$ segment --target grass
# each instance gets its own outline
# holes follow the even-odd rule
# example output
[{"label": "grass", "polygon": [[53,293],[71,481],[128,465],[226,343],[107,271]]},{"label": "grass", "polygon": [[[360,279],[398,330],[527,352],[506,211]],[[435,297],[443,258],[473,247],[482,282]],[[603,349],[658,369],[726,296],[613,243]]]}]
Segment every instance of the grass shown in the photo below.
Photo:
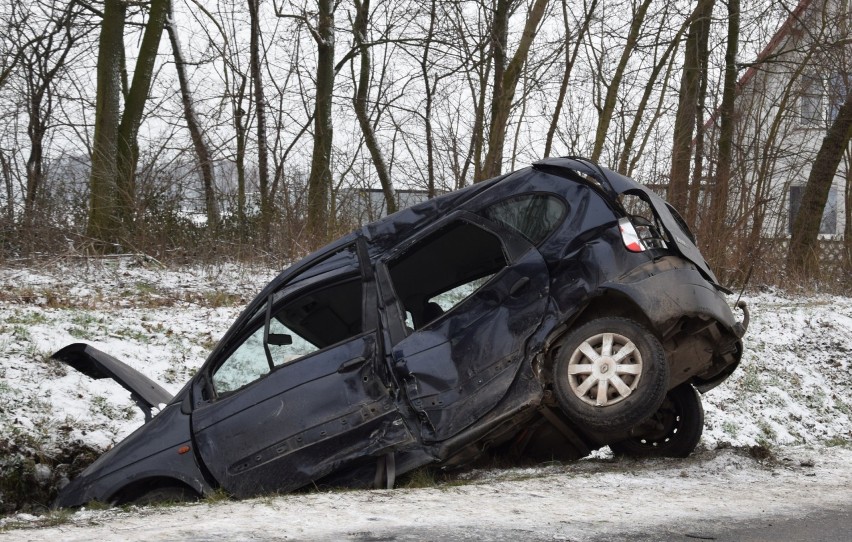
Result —
[{"label": "grass", "polygon": [[223,488],[218,488],[208,493],[203,497],[202,501],[207,504],[216,504],[232,500],[230,496]]},{"label": "grass", "polygon": [[409,489],[422,488],[429,488],[434,487],[439,484],[436,474],[437,470],[429,467],[420,467],[402,476],[397,482],[397,487],[401,487]]},{"label": "grass", "polygon": [[106,330],[103,319],[96,316],[91,312],[87,311],[80,311],[74,313],[69,320],[71,325],[67,332],[73,337],[79,339],[90,339],[94,336],[103,335]]},{"label": "grass", "polygon": [[723,431],[733,439],[736,439],[739,431],[739,427],[732,421],[728,420],[723,423],[722,426]]},{"label": "grass", "polygon": [[122,420],[129,420],[133,418],[136,410],[131,406],[127,406],[119,408],[110,403],[106,397],[100,396],[95,396],[91,399],[89,408],[92,413],[102,415],[109,419]]},{"label": "grass", "polygon": [[848,448],[852,449],[852,438],[838,437],[834,437],[824,441],[824,444],[829,447],[841,447]]},{"label": "grass", "polygon": [[5,318],[5,324],[30,326],[34,325],[45,324],[49,321],[45,314],[41,312],[33,311],[15,310]]},{"label": "grass", "polygon": [[746,391],[753,393],[758,393],[763,389],[758,371],[754,366],[748,366],[744,368],[742,377],[739,382],[740,387]]}]

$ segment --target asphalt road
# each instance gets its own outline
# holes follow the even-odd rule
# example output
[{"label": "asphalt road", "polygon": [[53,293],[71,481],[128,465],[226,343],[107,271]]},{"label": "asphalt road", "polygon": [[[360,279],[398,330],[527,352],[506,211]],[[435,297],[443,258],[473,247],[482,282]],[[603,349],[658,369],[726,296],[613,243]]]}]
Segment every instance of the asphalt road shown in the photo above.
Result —
[{"label": "asphalt road", "polygon": [[612,542],[626,540],[633,542],[693,542],[705,540],[725,542],[852,542],[852,490],[850,490],[850,502],[845,509],[835,510],[809,511],[806,516],[794,519],[774,518],[758,518],[735,522],[720,522],[710,518],[705,522],[688,525],[666,526],[647,534],[642,534],[625,537],[611,537],[593,538],[588,542]]}]

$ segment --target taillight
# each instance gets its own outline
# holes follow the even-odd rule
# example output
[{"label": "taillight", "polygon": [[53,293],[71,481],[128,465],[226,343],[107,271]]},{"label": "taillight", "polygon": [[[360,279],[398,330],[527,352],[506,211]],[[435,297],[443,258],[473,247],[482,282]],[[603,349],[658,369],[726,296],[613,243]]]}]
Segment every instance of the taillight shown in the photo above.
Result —
[{"label": "taillight", "polygon": [[627,249],[632,252],[641,252],[651,249],[663,249],[667,248],[666,242],[660,235],[654,226],[643,219],[638,219],[640,224],[636,224],[628,217],[619,218],[619,226],[624,244]]},{"label": "taillight", "polygon": [[641,252],[646,250],[645,246],[631,221],[627,217],[623,217],[618,221],[623,243],[628,250],[632,252]]}]

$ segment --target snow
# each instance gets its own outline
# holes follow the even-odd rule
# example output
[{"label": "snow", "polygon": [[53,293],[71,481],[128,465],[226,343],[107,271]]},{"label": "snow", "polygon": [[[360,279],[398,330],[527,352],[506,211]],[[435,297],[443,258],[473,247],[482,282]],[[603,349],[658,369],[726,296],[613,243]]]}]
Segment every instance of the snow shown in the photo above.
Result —
[{"label": "snow", "polygon": [[22,514],[0,522],[10,530],[0,533],[0,541],[13,540],[109,541],[128,540],[146,541],[235,539],[244,540],[562,540],[583,541],[607,535],[622,539],[659,530],[670,533],[658,539],[674,539],[673,533],[697,533],[704,538],[734,522],[777,517],[802,517],[814,511],[848,507],[852,477],[852,450],[840,447],[826,448],[793,447],[772,461],[758,461],[738,450],[703,451],[686,460],[587,460],[535,469],[474,473],[474,478],[463,485],[441,484],[434,488],[320,492],[259,498],[238,502],[200,503],[180,506],[78,511],[55,527],[34,516]]},{"label": "snow", "polygon": [[[130,364],[174,394],[201,365],[207,354],[248,302],[279,272],[272,269],[229,264],[169,269],[142,265],[140,261],[119,259],[101,261],[57,262],[39,268],[0,268],[0,447],[28,451],[28,457],[55,458],[72,443],[80,443],[105,451],[142,424],[143,418],[126,391],[110,380],[94,381],[48,358],[51,353],[72,342],[86,342]],[[820,463],[852,465],[852,324],[852,297],[821,295],[793,295],[771,290],[744,296],[753,314],[741,367],[724,384],[705,395],[706,428],[699,448],[710,455],[691,468],[676,462],[634,466],[639,475],[609,471],[606,453],[543,475],[512,468],[508,477],[544,476],[533,491],[545,496],[523,495],[522,481],[507,480],[493,472],[484,484],[495,500],[485,501],[504,529],[514,528],[513,506],[525,517],[534,503],[564,511],[566,496],[575,490],[588,500],[611,486],[649,492],[650,503],[658,497],[656,487],[695,489],[696,479],[712,486],[720,478],[734,485],[778,481],[763,468],[741,468],[742,458],[728,449],[761,445],[781,455],[790,450],[807,449]],[[459,505],[459,521],[472,522],[489,515],[489,509],[464,504],[469,486],[386,492],[311,494],[239,503],[233,511],[223,512],[220,527],[225,529],[232,514],[257,515],[261,533],[264,514],[285,509],[288,533],[301,538],[308,532],[334,538],[347,523],[353,532],[413,524],[428,529],[430,517],[451,501]],[[81,512],[74,516],[75,523],[125,521],[121,512]],[[37,483],[60,483],[41,462],[32,469]],[[328,507],[341,517],[328,524],[314,508]],[[413,510],[403,513],[392,507],[398,502],[411,500]],[[194,514],[205,514],[215,504],[191,506]],[[496,495],[514,495],[511,506]],[[0,458],[0,470],[14,457]],[[520,521],[518,529],[539,528]],[[562,533],[556,519],[551,534]],[[377,520],[367,517],[374,506]],[[26,522],[22,513],[11,521]],[[801,498],[816,498],[810,491]]]}]

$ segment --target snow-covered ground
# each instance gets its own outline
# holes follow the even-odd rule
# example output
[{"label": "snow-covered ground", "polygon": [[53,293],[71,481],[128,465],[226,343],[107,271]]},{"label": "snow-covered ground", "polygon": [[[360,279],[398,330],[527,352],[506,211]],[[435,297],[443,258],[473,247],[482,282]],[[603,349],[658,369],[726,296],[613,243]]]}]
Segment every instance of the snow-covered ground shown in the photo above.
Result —
[{"label": "snow-covered ground", "polygon": [[[47,493],[68,472],[66,450],[91,448],[94,454],[119,441],[142,423],[142,416],[123,389],[111,381],[94,381],[48,358],[51,353],[72,342],[86,342],[121,359],[174,392],[200,367],[209,351],[246,304],[278,271],[270,269],[228,265],[169,270],[147,267],[130,260],[61,261],[39,268],[0,268],[0,474],[17,473],[17,481]],[[775,451],[807,444],[820,457],[829,450],[849,460],[846,450],[852,441],[852,296],[795,296],[769,291],[745,296],[753,312],[741,367],[726,383],[704,396],[706,427],[701,447],[706,450],[761,445]],[[0,512],[14,509],[6,486],[0,485]],[[361,499],[396,499],[383,493],[368,493]]]},{"label": "snow-covered ground", "polygon": [[[628,460],[590,459],[564,465],[469,473],[470,479],[430,488],[323,492],[267,497],[237,502],[200,503],[180,506],[78,511],[69,517],[55,516],[47,520],[24,514],[5,520],[8,530],[0,533],[0,541],[153,541],[267,540],[358,541],[381,540],[414,541],[551,541],[696,540],[733,540],[720,535],[733,525],[761,525],[849,511],[852,482],[852,450],[844,447],[790,447],[772,460],[758,461],[741,450],[702,451],[685,460]],[[825,540],[822,528],[806,539]],[[783,535],[760,540],[787,540]]]}]

